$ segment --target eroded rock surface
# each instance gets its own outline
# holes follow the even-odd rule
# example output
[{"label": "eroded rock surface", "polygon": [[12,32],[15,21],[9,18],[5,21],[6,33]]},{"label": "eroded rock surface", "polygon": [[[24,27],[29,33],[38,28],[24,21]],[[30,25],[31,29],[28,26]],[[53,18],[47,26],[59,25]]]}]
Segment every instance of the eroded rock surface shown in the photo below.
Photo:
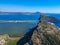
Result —
[{"label": "eroded rock surface", "polygon": [[[44,17],[41,17],[42,19],[41,19],[41,22],[38,24],[38,27],[36,27],[36,29],[34,30],[33,35],[32,34],[31,41],[28,42],[28,43],[25,44],[25,45],[30,45],[31,43],[29,44],[29,42],[31,42],[32,41],[32,45],[60,45],[60,29],[57,26],[55,26],[55,24],[53,23],[50,20],[51,19],[53,21],[56,19],[52,18],[52,19],[50,17],[48,18],[47,16],[46,19]],[[47,19],[49,19],[48,21]],[[53,19],[53,20],[52,19]],[[56,22],[56,21],[55,22]]]}]

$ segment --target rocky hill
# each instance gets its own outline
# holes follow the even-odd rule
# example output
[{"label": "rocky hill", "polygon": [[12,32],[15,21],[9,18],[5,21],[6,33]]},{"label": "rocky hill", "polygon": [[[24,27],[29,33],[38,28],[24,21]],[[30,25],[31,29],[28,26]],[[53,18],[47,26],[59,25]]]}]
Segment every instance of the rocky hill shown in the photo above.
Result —
[{"label": "rocky hill", "polygon": [[46,16],[41,16],[40,20],[41,22],[40,21],[37,27],[36,26],[31,37],[31,39],[24,45],[60,45],[60,29],[55,26],[54,23],[50,22],[53,21],[55,21],[58,22],[56,21],[60,22],[59,20],[54,17]]}]

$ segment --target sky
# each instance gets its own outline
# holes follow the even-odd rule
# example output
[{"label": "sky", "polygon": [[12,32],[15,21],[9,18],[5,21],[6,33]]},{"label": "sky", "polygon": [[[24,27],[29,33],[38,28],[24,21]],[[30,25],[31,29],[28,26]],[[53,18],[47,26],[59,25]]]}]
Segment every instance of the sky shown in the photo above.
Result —
[{"label": "sky", "polygon": [[38,11],[44,13],[60,13],[60,0],[0,0],[0,11],[9,12],[34,12]]}]

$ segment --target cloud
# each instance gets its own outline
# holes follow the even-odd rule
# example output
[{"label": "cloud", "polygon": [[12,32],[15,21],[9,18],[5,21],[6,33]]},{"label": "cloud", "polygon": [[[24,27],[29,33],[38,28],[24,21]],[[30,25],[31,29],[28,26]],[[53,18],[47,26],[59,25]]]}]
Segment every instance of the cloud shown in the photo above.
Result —
[{"label": "cloud", "polygon": [[30,7],[26,6],[22,6],[10,5],[0,5],[0,11],[11,12],[34,12],[38,11],[44,13],[60,13],[60,6],[50,6],[52,7],[44,6],[39,6],[35,7],[35,6]]}]

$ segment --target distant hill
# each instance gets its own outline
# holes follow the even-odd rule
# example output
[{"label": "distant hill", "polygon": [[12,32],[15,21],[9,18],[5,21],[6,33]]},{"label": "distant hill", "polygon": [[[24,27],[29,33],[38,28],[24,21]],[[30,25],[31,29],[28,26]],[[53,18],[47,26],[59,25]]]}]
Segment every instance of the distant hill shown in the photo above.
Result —
[{"label": "distant hill", "polygon": [[0,12],[0,20],[37,20],[39,17],[40,13],[37,12],[35,13],[23,12]]}]

